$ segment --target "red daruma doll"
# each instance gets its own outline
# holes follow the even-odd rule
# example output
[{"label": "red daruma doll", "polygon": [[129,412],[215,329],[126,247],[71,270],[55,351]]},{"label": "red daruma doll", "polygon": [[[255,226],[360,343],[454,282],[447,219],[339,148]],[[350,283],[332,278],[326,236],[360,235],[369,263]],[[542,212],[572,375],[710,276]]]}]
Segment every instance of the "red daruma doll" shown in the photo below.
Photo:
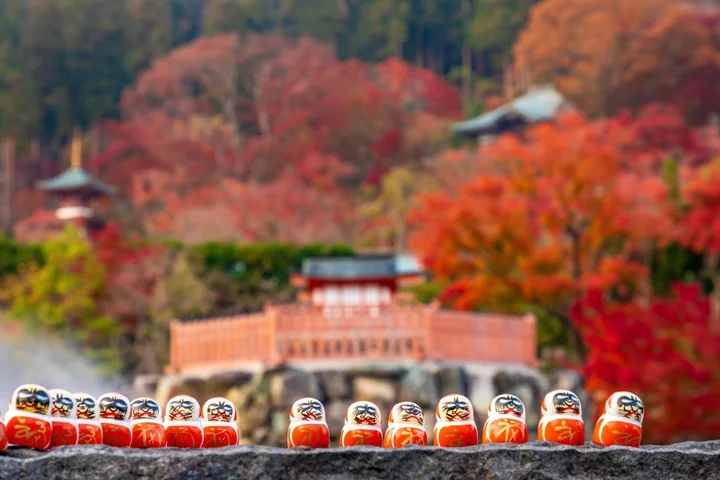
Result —
[{"label": "red daruma doll", "polygon": [[5,426],[2,420],[1,410],[0,413],[0,452],[7,450],[8,442]]},{"label": "red daruma doll", "polygon": [[159,404],[153,398],[141,397],[132,401],[131,406],[131,418],[132,440],[131,447],[136,448],[157,448],[164,447],[166,443],[164,428]]},{"label": "red daruma doll", "polygon": [[54,389],[49,391],[50,397],[50,404],[52,427],[53,427],[51,445],[52,447],[72,445],[76,445],[78,441],[78,430],[76,414],[76,401],[73,395],[69,392],[59,389]]},{"label": "red daruma doll", "polygon": [[98,445],[103,443],[102,430],[98,419],[99,417],[96,399],[87,393],[74,393],[77,407],[78,437],[78,445]]},{"label": "red daruma doll", "polygon": [[474,419],[474,414],[472,405],[469,399],[461,395],[449,395],[444,397],[438,402],[435,413],[436,417],[436,422],[434,428],[433,442],[435,446],[446,447],[462,447],[478,445],[478,431]]},{"label": "red daruma doll", "polygon": [[116,447],[130,447],[132,436],[130,421],[130,410],[128,398],[118,393],[107,393],[98,398],[100,422],[103,434],[103,444]]},{"label": "red daruma doll", "polygon": [[5,424],[8,442],[11,445],[43,450],[50,447],[52,436],[52,427],[50,415],[50,398],[49,393],[44,387],[37,385],[22,385],[15,390],[9,406],[9,410],[5,416]]},{"label": "red daruma doll", "polygon": [[237,446],[239,439],[239,434],[237,424],[237,413],[235,408],[231,401],[223,397],[215,397],[206,401],[203,407],[202,413],[203,435],[203,448],[214,448],[232,446]]},{"label": "red daruma doll", "polygon": [[639,447],[641,443],[642,429],[642,423],[644,415],[644,404],[638,396],[630,392],[623,391],[614,393],[608,399],[605,404],[604,411],[596,423],[593,435],[593,442],[602,446],[619,445],[633,447]]},{"label": "red daruma doll", "polygon": [[525,420],[525,408],[522,402],[516,395],[504,394],[496,397],[491,401],[488,410],[488,417],[483,427],[482,440],[483,443],[526,443],[528,438],[528,429]]},{"label": "red daruma doll", "polygon": [[381,428],[381,415],[379,407],[371,402],[363,401],[353,403],[349,406],[346,413],[344,426],[341,433],[340,444],[341,447],[359,446],[363,445],[381,447],[383,444],[383,436]]},{"label": "red daruma doll", "polygon": [[181,395],[171,398],[168,402],[166,406],[164,423],[167,443],[167,447],[192,448],[200,448],[203,443],[203,429],[200,417],[200,407],[198,401],[191,397],[186,395]]},{"label": "red daruma doll", "polygon": [[414,403],[410,402],[402,402],[395,405],[391,411],[388,418],[388,427],[385,434],[384,445],[387,448],[399,448],[414,444],[417,445],[427,445],[427,435],[424,424],[424,416],[421,407]]},{"label": "red daruma doll", "polygon": [[289,417],[290,422],[287,435],[288,448],[302,447],[319,448],[328,448],[330,441],[329,431],[326,421],[324,406],[319,400],[307,397],[296,401],[291,407]]},{"label": "red daruma doll", "polygon": [[569,445],[583,445],[585,440],[584,424],[581,413],[581,406],[579,398],[575,393],[565,390],[556,390],[547,393],[541,405],[541,417],[538,427],[538,440],[559,443]]}]

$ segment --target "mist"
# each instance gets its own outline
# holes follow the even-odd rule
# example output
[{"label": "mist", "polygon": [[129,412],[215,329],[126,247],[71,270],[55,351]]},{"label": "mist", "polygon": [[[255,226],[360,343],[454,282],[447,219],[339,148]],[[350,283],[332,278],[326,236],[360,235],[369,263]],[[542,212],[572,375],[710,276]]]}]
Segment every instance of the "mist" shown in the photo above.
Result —
[{"label": "mist", "polygon": [[35,338],[28,335],[8,334],[0,329],[0,411],[5,412],[13,392],[19,385],[29,383],[39,384],[49,389],[60,388],[73,392],[86,392],[96,397],[108,391],[118,391],[130,394],[129,387],[123,381],[106,377],[84,356],[59,338]]}]

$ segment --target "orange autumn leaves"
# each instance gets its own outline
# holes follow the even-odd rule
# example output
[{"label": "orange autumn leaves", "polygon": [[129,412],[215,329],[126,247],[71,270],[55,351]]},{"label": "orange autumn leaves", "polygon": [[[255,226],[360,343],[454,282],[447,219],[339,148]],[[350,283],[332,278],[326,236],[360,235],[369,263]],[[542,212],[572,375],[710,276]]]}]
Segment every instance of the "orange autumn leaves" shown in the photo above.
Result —
[{"label": "orange autumn leaves", "polygon": [[631,165],[623,153],[632,143],[625,128],[613,121],[592,123],[574,115],[561,119],[556,126],[542,125],[529,130],[524,141],[514,136],[503,137],[495,144],[478,152],[477,160],[484,172],[460,188],[456,195],[437,194],[426,196],[410,218],[417,230],[411,243],[439,279],[448,282],[445,299],[460,309],[517,304],[517,299],[540,304],[549,312],[565,312],[580,291],[590,287],[631,286],[645,274],[643,264],[633,260],[633,255],[643,255],[643,240],[655,234],[660,235],[671,227],[661,202],[667,190],[659,177],[648,174],[645,165]]},{"label": "orange autumn leaves", "polygon": [[702,122],[714,109],[720,97],[720,89],[713,80],[720,72],[720,47],[716,33],[718,17],[678,0],[543,0],[531,10],[527,27],[520,34],[514,48],[517,72],[532,82],[549,80],[586,112],[597,115],[615,114],[625,107],[635,109],[651,102],[665,101],[677,106],[691,119]]}]

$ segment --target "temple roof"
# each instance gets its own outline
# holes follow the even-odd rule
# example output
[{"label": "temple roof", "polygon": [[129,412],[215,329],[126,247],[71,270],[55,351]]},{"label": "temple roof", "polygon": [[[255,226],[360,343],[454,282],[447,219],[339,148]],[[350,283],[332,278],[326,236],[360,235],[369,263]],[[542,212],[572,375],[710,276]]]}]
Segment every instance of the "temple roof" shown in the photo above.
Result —
[{"label": "temple roof", "polygon": [[562,107],[567,104],[566,100],[558,91],[551,87],[544,87],[536,89],[505,104],[495,109],[473,118],[462,122],[455,123],[452,128],[453,133],[475,136],[486,134],[499,133],[519,124],[529,124],[554,119]]},{"label": "temple roof", "polygon": [[49,192],[62,193],[79,193],[114,195],[116,188],[99,180],[81,168],[71,168],[52,178],[38,182],[38,188]]},{"label": "temple roof", "polygon": [[391,255],[360,255],[347,257],[315,257],[304,260],[302,274],[305,278],[324,279],[345,279],[391,277],[410,275],[416,275],[422,273],[417,261],[412,256],[404,255],[397,256]]}]

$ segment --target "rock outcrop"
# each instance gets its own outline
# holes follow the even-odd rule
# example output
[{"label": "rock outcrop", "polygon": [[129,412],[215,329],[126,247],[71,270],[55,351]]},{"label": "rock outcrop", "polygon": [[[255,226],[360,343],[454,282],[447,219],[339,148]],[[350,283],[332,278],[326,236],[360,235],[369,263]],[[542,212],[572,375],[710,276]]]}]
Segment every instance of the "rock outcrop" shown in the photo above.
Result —
[{"label": "rock outcrop", "polygon": [[690,442],[667,446],[646,446],[636,449],[620,447],[602,448],[589,445],[577,448],[539,443],[511,446],[497,444],[460,449],[442,449],[430,447],[411,447],[395,450],[364,448],[317,450],[291,450],[268,447],[244,446],[213,450],[182,450],[174,449],[142,450],[118,449],[107,447],[62,447],[47,453],[18,450],[0,453],[0,479],[19,479],[53,478],[90,480],[131,479],[271,478],[294,479],[391,479],[395,478],[486,479],[516,478],[551,479],[588,478],[711,479],[720,478],[720,442]]}]

